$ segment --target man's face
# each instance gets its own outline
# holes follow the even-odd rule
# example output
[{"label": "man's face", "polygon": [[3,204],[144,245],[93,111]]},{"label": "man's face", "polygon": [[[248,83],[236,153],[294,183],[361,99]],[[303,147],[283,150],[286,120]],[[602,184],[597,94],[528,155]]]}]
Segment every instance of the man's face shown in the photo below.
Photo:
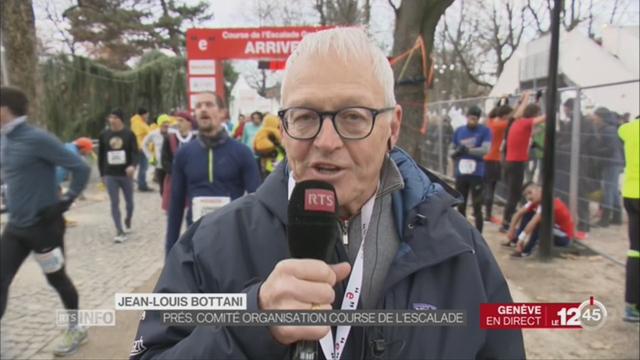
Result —
[{"label": "man's face", "polygon": [[176,117],[177,123],[177,127],[180,132],[185,133],[189,131],[191,131],[191,126],[192,128],[191,122],[181,117]]},{"label": "man's face", "polygon": [[259,115],[255,114],[254,113],[251,117],[252,121],[255,125],[259,125],[261,123],[261,119]]},{"label": "man's face", "polygon": [[[315,179],[329,182],[335,187],[341,209],[349,215],[357,214],[364,203],[373,195],[377,187],[384,156],[388,149],[388,141],[395,146],[399,133],[402,111],[401,106],[396,106],[394,110],[378,115],[371,135],[361,140],[342,140],[328,117],[323,120],[320,132],[314,140],[296,140],[283,133],[283,142],[286,148],[289,163],[296,181]],[[283,108],[304,107],[320,111],[336,111],[349,107],[358,106],[379,109],[386,107],[383,88],[372,76],[372,69],[369,64],[356,61],[346,64],[329,57],[309,57],[300,59],[289,71],[286,88],[283,97]],[[318,77],[315,69],[324,69],[323,76]]]},{"label": "man's face", "polygon": [[245,116],[243,115],[239,116],[239,120],[238,118],[239,123],[243,123],[247,120],[245,120]]},{"label": "man's face", "polygon": [[196,95],[195,112],[199,131],[204,132],[215,132],[220,128],[224,114],[224,109],[220,109],[217,105],[215,95],[208,93],[204,93]]},{"label": "man's face", "polygon": [[573,116],[573,111],[571,107],[567,106],[563,106],[563,110],[566,117],[569,121],[572,120]]},{"label": "man's face", "polygon": [[3,106],[1,107],[0,108],[0,125],[5,125],[3,124],[7,123],[13,119],[14,117],[7,106]]},{"label": "man's face", "polygon": [[471,115],[467,115],[467,126],[471,128],[475,128],[478,125],[479,119],[477,116]]},{"label": "man's face", "polygon": [[161,135],[162,134],[164,135],[167,134],[169,128],[169,124],[168,123],[164,123],[160,128]]},{"label": "man's face", "polygon": [[141,116],[145,122],[148,122],[149,113],[145,113],[141,115]]},{"label": "man's face", "polygon": [[541,191],[540,187],[531,185],[533,186],[529,186],[524,190],[523,194],[526,200],[533,203],[539,203],[541,200]]},{"label": "man's face", "polygon": [[113,130],[120,130],[123,126],[124,125],[122,120],[118,117],[114,115],[109,115],[107,119],[110,127]]},{"label": "man's face", "polygon": [[600,127],[603,125],[604,125],[604,119],[600,116],[596,114],[594,114],[591,116],[591,120],[595,126]]}]

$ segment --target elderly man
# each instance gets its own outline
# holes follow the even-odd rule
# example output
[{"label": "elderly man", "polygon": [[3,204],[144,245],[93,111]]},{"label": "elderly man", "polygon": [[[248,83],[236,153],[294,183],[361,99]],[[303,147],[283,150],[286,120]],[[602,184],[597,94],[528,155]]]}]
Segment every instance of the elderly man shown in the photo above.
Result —
[{"label": "elderly man", "polygon": [[[507,285],[484,240],[453,207],[458,201],[449,187],[421,168],[403,151],[394,147],[398,139],[403,109],[395,103],[393,74],[385,55],[370,42],[363,31],[355,28],[339,28],[307,35],[288,60],[282,91],[283,143],[287,151],[287,161],[278,166],[254,195],[246,196],[194,224],[173,248],[156,288],[159,293],[247,293],[247,310],[326,309],[340,306],[356,255],[364,247],[363,267],[352,273],[362,285],[358,309],[420,309],[428,306],[443,309],[466,309],[468,326],[455,328],[427,327],[352,327],[344,346],[337,344],[343,358],[524,358],[521,333],[517,331],[484,331],[478,328],[480,303],[510,303],[511,299]],[[288,358],[291,354],[291,345],[302,340],[318,340],[330,334],[330,328],[317,326],[227,327],[179,327],[163,325],[158,312],[148,312],[141,323],[131,356],[135,359],[166,358]],[[287,196],[294,183],[311,179],[326,181],[335,187],[347,243],[337,242],[333,265],[318,260],[290,258],[287,242]],[[362,219],[361,210],[365,204],[370,211],[371,218]],[[362,240],[362,224],[371,224]]]}]

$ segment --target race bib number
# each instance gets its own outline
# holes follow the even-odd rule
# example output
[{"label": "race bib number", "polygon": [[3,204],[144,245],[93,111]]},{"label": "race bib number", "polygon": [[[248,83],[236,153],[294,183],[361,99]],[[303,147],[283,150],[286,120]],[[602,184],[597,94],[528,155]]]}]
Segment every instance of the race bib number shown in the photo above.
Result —
[{"label": "race bib number", "polygon": [[458,165],[458,169],[460,173],[460,174],[465,175],[472,174],[474,173],[476,169],[477,163],[475,160],[469,159],[460,159]]},{"label": "race bib number", "polygon": [[42,269],[45,274],[53,273],[61,269],[64,264],[64,257],[60,247],[56,247],[56,248],[46,253],[34,253],[34,259],[38,262]]},{"label": "race bib number", "polygon": [[231,202],[229,197],[195,197],[192,202],[192,217],[194,222],[206,214],[213,212]]},{"label": "race bib number", "polygon": [[126,164],[126,154],[124,150],[112,150],[107,153],[107,161],[109,165],[122,165]]}]

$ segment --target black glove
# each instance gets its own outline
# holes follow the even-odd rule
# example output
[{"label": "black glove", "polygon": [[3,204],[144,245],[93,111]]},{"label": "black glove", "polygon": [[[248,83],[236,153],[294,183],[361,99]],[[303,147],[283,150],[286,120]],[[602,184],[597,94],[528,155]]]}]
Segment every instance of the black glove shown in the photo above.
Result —
[{"label": "black glove", "polygon": [[458,158],[464,155],[468,154],[469,150],[465,145],[461,145],[457,147],[454,152],[451,156],[453,159]]},{"label": "black glove", "polygon": [[43,209],[40,213],[41,218],[46,221],[51,220],[65,212],[70,208],[72,204],[76,197],[68,193],[62,196],[59,201]]}]

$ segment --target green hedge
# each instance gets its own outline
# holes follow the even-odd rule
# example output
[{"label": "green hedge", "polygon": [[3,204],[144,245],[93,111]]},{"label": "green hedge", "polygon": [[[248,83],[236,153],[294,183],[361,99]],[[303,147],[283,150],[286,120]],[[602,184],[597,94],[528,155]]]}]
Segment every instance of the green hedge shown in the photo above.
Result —
[{"label": "green hedge", "polygon": [[179,108],[183,109],[187,107],[186,90],[186,63],[184,58],[169,57],[162,55],[132,70],[122,71],[112,70],[89,59],[81,57],[58,56],[48,59],[41,67],[44,89],[44,98],[41,103],[45,118],[44,122],[49,130],[57,135],[65,142],[80,136],[96,137],[104,127],[106,116],[113,108],[121,108],[128,120],[140,106],[145,107],[153,116]]}]

